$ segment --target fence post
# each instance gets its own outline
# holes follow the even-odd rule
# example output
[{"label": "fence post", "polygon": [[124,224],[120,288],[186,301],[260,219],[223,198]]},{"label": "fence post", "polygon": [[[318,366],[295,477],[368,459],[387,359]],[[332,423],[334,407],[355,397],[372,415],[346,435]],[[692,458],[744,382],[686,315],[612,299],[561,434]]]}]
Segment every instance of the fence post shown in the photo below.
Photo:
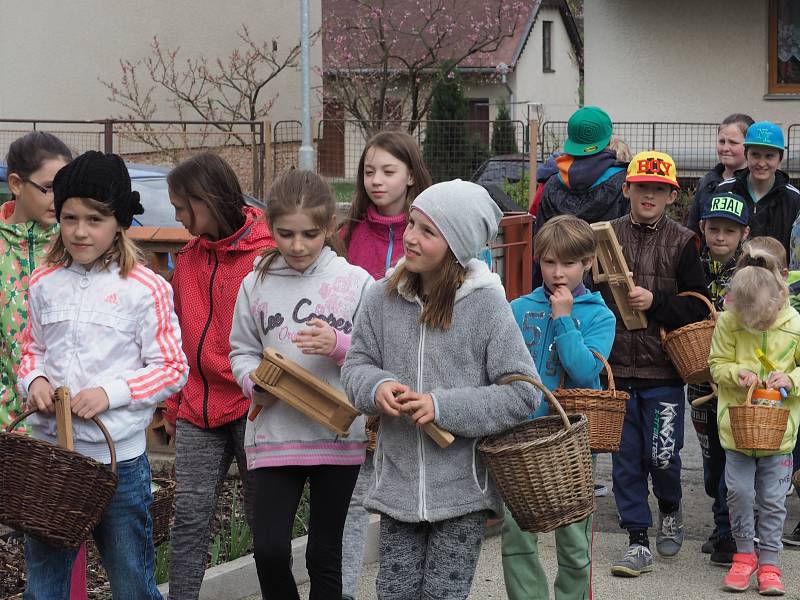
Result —
[{"label": "fence post", "polygon": [[110,119],[103,120],[104,126],[104,153],[113,153],[113,127],[114,121]]},{"label": "fence post", "polygon": [[262,149],[261,164],[263,175],[261,183],[261,199],[264,198],[267,186],[272,180],[274,173],[274,159],[273,136],[273,126],[271,120],[262,120],[263,131],[262,142]]},{"label": "fence post", "polygon": [[537,169],[538,139],[538,133],[539,123],[538,119],[529,119],[528,125],[529,135],[529,160],[530,170],[529,193],[529,210],[536,193],[537,179],[536,181]]}]

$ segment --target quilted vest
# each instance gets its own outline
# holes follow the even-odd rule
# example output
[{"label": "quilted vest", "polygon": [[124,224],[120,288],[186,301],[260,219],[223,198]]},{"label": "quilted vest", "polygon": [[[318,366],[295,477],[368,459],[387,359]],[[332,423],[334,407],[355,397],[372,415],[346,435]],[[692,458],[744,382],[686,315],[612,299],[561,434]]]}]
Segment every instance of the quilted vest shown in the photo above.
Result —
[{"label": "quilted vest", "polygon": [[[635,284],[651,291],[657,290],[667,294],[678,293],[676,274],[679,259],[683,249],[694,233],[665,216],[654,228],[631,223],[630,216],[626,215],[610,222],[622,248],[629,270],[633,272]],[[681,379],[661,346],[658,322],[649,317],[647,329],[635,330],[626,329],[609,287],[602,285],[602,294],[608,306],[614,313],[617,319],[615,340],[609,359],[614,375],[621,378],[654,379]]]}]

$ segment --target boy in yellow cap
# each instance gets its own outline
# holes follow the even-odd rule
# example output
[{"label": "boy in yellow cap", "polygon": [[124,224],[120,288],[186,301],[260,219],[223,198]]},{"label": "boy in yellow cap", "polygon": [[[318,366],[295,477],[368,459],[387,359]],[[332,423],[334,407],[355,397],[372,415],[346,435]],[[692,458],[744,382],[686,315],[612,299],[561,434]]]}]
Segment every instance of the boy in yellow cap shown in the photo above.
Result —
[{"label": "boy in yellow cap", "polygon": [[648,325],[645,329],[627,330],[610,290],[606,284],[601,289],[604,299],[617,318],[616,335],[609,359],[618,387],[630,393],[624,423],[620,449],[612,458],[613,489],[621,527],[629,532],[629,546],[622,558],[613,564],[611,570],[614,575],[633,577],[652,570],[653,560],[649,546],[648,529],[653,524],[648,502],[648,477],[659,505],[659,519],[655,547],[662,557],[673,557],[680,550],[684,536],[681,507],[680,453],[683,443],[685,395],[683,382],[660,345],[659,327],[671,330],[706,318],[706,305],[696,298],[679,296],[679,292],[692,291],[707,296],[705,278],[698,254],[698,241],[694,233],[668,217],[665,208],[676,200],[679,188],[675,164],[669,154],[653,151],[638,153],[628,166],[623,192],[630,201],[630,213],[611,222],[637,286],[629,293],[629,306],[646,314]]}]

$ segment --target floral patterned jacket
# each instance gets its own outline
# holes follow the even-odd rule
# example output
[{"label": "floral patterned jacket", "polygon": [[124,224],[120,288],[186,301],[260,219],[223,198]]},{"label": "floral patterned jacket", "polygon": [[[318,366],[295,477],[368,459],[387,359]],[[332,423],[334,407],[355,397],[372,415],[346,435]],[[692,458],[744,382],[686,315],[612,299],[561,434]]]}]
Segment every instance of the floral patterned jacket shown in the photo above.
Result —
[{"label": "floral patterned jacket", "polygon": [[10,220],[15,204],[13,200],[0,206],[0,298],[0,426],[5,427],[19,414],[20,402],[16,388],[16,370],[19,363],[22,333],[28,317],[28,294],[29,278],[34,269],[41,263],[49,247],[50,242],[58,233],[58,224],[45,229],[33,221],[13,225]]}]

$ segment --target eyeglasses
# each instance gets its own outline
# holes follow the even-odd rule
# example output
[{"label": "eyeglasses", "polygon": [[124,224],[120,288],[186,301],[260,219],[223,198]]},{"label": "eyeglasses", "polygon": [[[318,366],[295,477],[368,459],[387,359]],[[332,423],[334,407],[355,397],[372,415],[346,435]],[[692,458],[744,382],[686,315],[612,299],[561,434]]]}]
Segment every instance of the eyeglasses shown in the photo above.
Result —
[{"label": "eyeglasses", "polygon": [[27,178],[23,178],[22,181],[29,183],[33,186],[44,195],[51,194],[54,192],[52,184],[49,186],[43,186]]}]

